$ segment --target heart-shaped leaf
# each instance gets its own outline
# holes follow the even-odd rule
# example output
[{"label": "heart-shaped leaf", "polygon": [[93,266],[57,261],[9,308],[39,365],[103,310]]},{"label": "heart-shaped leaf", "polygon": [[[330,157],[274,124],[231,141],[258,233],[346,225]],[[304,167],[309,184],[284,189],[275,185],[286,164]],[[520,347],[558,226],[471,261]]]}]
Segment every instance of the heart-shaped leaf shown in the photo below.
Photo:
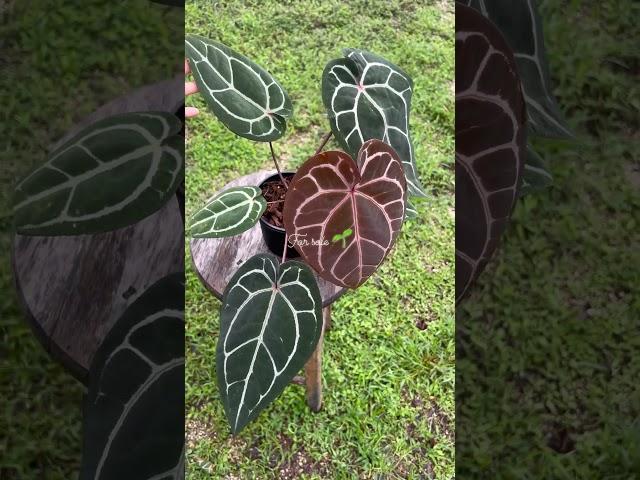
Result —
[{"label": "heart-shaped leaf", "polygon": [[103,480],[131,478],[176,480],[184,477],[184,273],[178,273],[164,278],[153,285],[132,303],[105,338],[91,363],[88,392],[85,401],[83,424],[83,450],[80,480]]},{"label": "heart-shaped leaf", "polygon": [[237,135],[256,141],[266,142],[278,139],[285,133],[286,121],[292,114],[292,105],[286,91],[268,72],[244,56],[221,44],[197,35],[187,35],[185,42],[185,50],[197,85],[209,108],[226,127]]},{"label": "heart-shaped leaf", "polygon": [[190,234],[195,238],[217,238],[237,235],[251,228],[259,219],[266,209],[266,201],[262,195],[261,188],[248,186],[246,187],[236,187],[225,190],[214,197],[199,211],[192,216],[189,223]]},{"label": "heart-shaped leaf", "polygon": [[173,196],[183,178],[184,164],[184,139],[177,134],[181,128],[181,122],[172,114],[160,112],[141,112],[112,116],[88,126],[51,154],[49,160],[30,174],[17,186],[14,201],[14,219],[18,233],[26,235],[67,235],[90,234],[114,230],[137,222],[158,210]]},{"label": "heart-shaped leaf", "polygon": [[273,255],[259,254],[246,261],[238,270],[229,282],[224,294],[221,315],[221,331],[217,348],[217,372],[219,388],[227,418],[235,435],[276,398],[304,365],[316,347],[323,327],[320,292],[314,276],[308,266],[296,261],[289,261],[282,264]]},{"label": "heart-shaped leaf", "polygon": [[540,190],[550,186],[553,182],[553,178],[551,174],[546,168],[542,159],[528,143],[527,148],[527,155],[523,173],[522,184],[519,192],[519,196],[524,196],[534,191]]},{"label": "heart-shaped leaf", "polygon": [[[328,151],[313,156],[300,167],[291,182],[286,197],[283,215],[285,228],[291,238],[295,238],[295,248],[320,276],[338,285],[355,288],[365,282],[381,264],[393,245],[401,228],[405,216],[406,182],[401,163],[394,149],[379,140],[369,140],[363,144],[357,158],[357,163],[348,155],[340,151]],[[342,242],[330,241],[336,234],[342,235],[348,228],[354,232]]]},{"label": "heart-shaped leaf", "polygon": [[569,138],[573,136],[564,119],[552,91],[547,56],[544,41],[542,23],[535,0],[465,0],[465,3],[479,11],[493,22],[501,32],[514,53],[527,107],[528,123],[532,133],[548,137]]},{"label": "heart-shaped leaf", "polygon": [[322,79],[322,95],[333,132],[340,145],[355,159],[363,144],[369,139],[379,139],[393,147],[400,159],[404,168],[409,194],[422,197],[426,196],[418,178],[409,126],[409,118],[413,85],[411,78],[401,69],[384,58],[363,50],[345,49],[346,58],[333,60],[326,65]]},{"label": "heart-shaped leaf", "polygon": [[456,233],[456,300],[460,300],[494,253],[499,240],[507,225],[517,196],[524,163],[526,135],[524,102],[514,58],[508,45],[496,27],[478,12],[457,3],[456,8]]}]

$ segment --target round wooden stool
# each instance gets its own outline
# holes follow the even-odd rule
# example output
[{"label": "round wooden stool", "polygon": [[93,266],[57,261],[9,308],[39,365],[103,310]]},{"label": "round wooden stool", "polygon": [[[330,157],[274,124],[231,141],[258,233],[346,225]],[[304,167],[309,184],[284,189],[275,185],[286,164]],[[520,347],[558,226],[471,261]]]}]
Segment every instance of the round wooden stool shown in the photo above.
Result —
[{"label": "round wooden stool", "polygon": [[[26,316],[36,335],[47,351],[77,378],[86,384],[92,358],[105,336],[127,307],[148,287],[166,275],[184,270],[184,242],[181,198],[177,194],[161,209],[136,224],[110,232],[91,235],[65,236],[32,236],[14,235],[12,243],[12,265],[16,290]],[[51,147],[53,151],[81,129],[101,119],[120,113],[144,111],[177,112],[184,102],[183,88],[184,76],[178,75],[173,79],[142,87],[104,105],[78,123],[62,138]]]},{"label": "round wooden stool", "polygon": [[[190,244],[191,257],[195,271],[206,288],[221,300],[228,282],[240,265],[256,254],[265,253],[271,253],[264,242],[260,225],[256,224],[250,229],[237,236],[215,239],[191,239]],[[321,363],[324,331],[323,332],[317,347],[305,367],[305,378],[296,377],[293,383],[304,383],[306,387],[306,396],[309,407],[314,411],[319,411],[322,404]],[[331,327],[330,305],[342,295],[347,289],[333,284],[321,278],[315,274],[322,298],[324,329],[325,330]],[[257,186],[268,177],[276,173],[276,171],[262,170],[239,178],[225,185],[221,190],[239,186]]]}]

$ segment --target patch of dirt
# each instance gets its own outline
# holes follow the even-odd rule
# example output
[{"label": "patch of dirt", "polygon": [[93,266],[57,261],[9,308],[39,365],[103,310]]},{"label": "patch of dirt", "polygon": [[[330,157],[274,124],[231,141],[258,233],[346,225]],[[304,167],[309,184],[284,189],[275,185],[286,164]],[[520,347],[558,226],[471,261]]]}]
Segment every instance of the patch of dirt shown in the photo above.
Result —
[{"label": "patch of dirt", "polygon": [[422,319],[418,319],[415,324],[418,329],[422,331],[426,330],[426,329],[428,325],[427,321],[421,318]]},{"label": "patch of dirt", "polygon": [[247,445],[246,441],[239,439],[241,438],[231,436],[225,443],[224,448],[228,451],[230,460],[234,463],[238,463],[241,461],[245,451],[246,451]]},{"label": "patch of dirt", "polygon": [[[453,431],[451,425],[452,421],[448,416],[437,404],[433,399],[426,400],[418,395],[411,395],[407,389],[403,387],[402,396],[406,403],[416,410],[415,420],[407,424],[405,428],[406,435],[419,446],[412,451],[412,454],[408,461],[412,458],[419,459],[422,466],[419,478],[426,479],[436,479],[433,463],[425,459],[429,449],[436,447],[437,442],[436,434],[445,435],[449,440],[454,441]],[[417,425],[425,420],[428,424],[431,435],[425,436],[420,433]],[[401,463],[406,461],[402,459]],[[401,466],[401,470],[405,469]]]},{"label": "patch of dirt", "polygon": [[194,448],[197,443],[205,439],[209,438],[213,439],[217,438],[217,434],[211,427],[204,423],[194,420],[188,420],[185,425],[185,432],[187,447],[190,448]]},{"label": "patch of dirt", "polygon": [[[433,463],[426,458],[427,454],[427,447],[434,447],[435,441],[427,442],[415,432],[416,426],[412,423],[407,426],[407,428],[410,438],[414,439],[421,446],[412,450],[411,455],[399,457],[393,454],[393,450],[389,444],[383,444],[383,451],[391,456],[389,460],[395,464],[393,478],[410,479],[418,478],[421,480],[433,480],[436,478]],[[415,477],[417,464],[421,466],[418,472],[419,476]],[[354,464],[358,460],[354,457]]]},{"label": "patch of dirt", "polygon": [[[443,435],[449,440],[454,441],[454,432],[452,426],[452,421],[450,418],[433,399],[425,400],[418,395],[410,396],[407,390],[403,390],[402,395],[406,402],[410,404],[410,406],[418,411],[414,421],[418,422],[424,419],[428,424],[429,430],[434,436],[437,434]],[[415,424],[409,424],[406,428],[408,435],[418,441],[419,440]],[[432,447],[435,445],[435,439],[426,440],[420,436],[422,443],[430,443]]]},{"label": "patch of dirt", "polygon": [[[267,202],[267,209],[263,215],[266,221],[275,226],[282,228],[284,228],[282,211],[283,211],[285,195],[287,190],[280,179],[265,183],[261,188],[263,195]],[[289,185],[291,179],[285,177],[285,181],[287,186]]]},{"label": "patch of dirt", "polygon": [[547,446],[556,452],[562,454],[570,453],[575,450],[576,444],[574,433],[569,430],[566,426],[555,423],[553,423],[546,428],[545,434]]},{"label": "patch of dirt", "polygon": [[626,177],[633,187],[640,189],[640,165],[635,163],[627,162],[624,167]]},{"label": "patch of dirt", "polygon": [[252,444],[245,453],[246,457],[252,460],[256,460],[260,458],[260,440],[258,437]]},{"label": "patch of dirt", "polygon": [[436,319],[435,315],[429,314],[425,317],[421,317],[419,318],[415,321],[415,325],[419,330],[423,331],[427,329],[432,322],[436,320]]},{"label": "patch of dirt", "polygon": [[429,461],[427,461],[422,473],[426,478],[427,479],[431,480],[436,478],[434,469],[433,464]]},{"label": "patch of dirt", "polygon": [[[331,471],[329,458],[325,456],[319,461],[314,460],[306,451],[303,445],[292,453],[293,442],[291,438],[284,434],[280,433],[278,437],[282,449],[285,453],[286,461],[281,458],[276,458],[275,455],[270,458],[269,465],[274,471],[274,477],[283,480],[288,480],[297,479],[303,476],[307,477],[313,474],[317,475],[323,478],[330,478]],[[259,455],[259,445],[255,444],[249,449],[248,455]]]},{"label": "patch of dirt", "polygon": [[[218,435],[214,429],[208,424],[194,420],[188,420],[185,425],[185,433],[187,449],[194,449],[198,443],[207,439],[214,440],[218,440]],[[232,462],[240,462],[244,453],[247,449],[247,442],[239,437],[230,436],[220,448],[228,452],[229,457]],[[201,459],[195,458],[199,466],[205,470],[209,471],[208,462]]]},{"label": "patch of dirt", "polygon": [[425,411],[429,424],[429,429],[434,433],[439,432],[449,439],[453,440],[453,432],[451,428],[451,421],[448,415],[434,402],[431,402]]},{"label": "patch of dirt", "polygon": [[[208,424],[194,420],[188,420],[185,425],[185,435],[186,445],[188,450],[194,449],[199,442],[209,439],[216,440],[218,436],[214,429]],[[234,437],[230,437],[225,443],[223,448],[229,452],[229,457],[233,462],[237,462],[241,459],[241,455],[246,446],[246,442]],[[192,455],[190,458],[198,467],[210,474],[214,473],[210,462],[204,459]],[[228,476],[224,480],[240,480],[236,477]]]},{"label": "patch of dirt", "polygon": [[277,478],[284,480],[300,479],[303,475],[306,477],[315,474],[323,478],[329,478],[330,471],[328,459],[324,458],[319,461],[315,461],[308,455],[303,447],[295,452],[289,461],[279,466]]}]

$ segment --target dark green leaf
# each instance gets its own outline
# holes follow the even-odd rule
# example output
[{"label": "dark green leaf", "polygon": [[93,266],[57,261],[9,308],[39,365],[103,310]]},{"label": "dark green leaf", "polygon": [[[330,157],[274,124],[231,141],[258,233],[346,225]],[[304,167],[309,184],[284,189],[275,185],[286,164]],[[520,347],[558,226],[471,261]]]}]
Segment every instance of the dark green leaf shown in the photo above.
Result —
[{"label": "dark green leaf", "polygon": [[413,219],[418,217],[418,212],[416,208],[411,203],[407,201],[406,203],[405,216],[405,220],[408,220]]},{"label": "dark green leaf", "polygon": [[216,238],[232,236],[243,232],[254,226],[266,209],[266,201],[262,195],[261,189],[257,187],[235,187],[226,190],[213,197],[207,204],[190,219],[189,227],[191,235],[195,238]]},{"label": "dark green leaf", "polygon": [[527,155],[524,167],[522,183],[519,195],[521,197],[534,191],[541,190],[549,186],[553,183],[553,178],[549,171],[546,168],[542,159],[528,143],[527,148]]},{"label": "dark green leaf", "polygon": [[52,153],[48,161],[25,178],[16,188],[14,203],[14,219],[18,233],[26,235],[67,235],[90,234],[114,230],[137,222],[158,210],[173,196],[183,178],[183,138],[177,134],[181,128],[181,122],[172,114],[160,112],[140,112],[113,116],[90,125]]},{"label": "dark green leaf", "polygon": [[88,392],[85,402],[83,425],[83,453],[80,480],[145,479],[153,478],[171,480],[184,478],[184,273],[178,273],[164,278],[145,291],[125,312],[105,338],[91,363]]},{"label": "dark green leaf", "polygon": [[361,147],[367,140],[378,139],[392,146],[398,154],[403,165],[408,186],[409,194],[422,197],[426,196],[418,178],[409,126],[409,120],[413,83],[407,73],[385,59],[372,53],[362,50],[346,49],[345,58],[330,61],[323,71],[322,86],[323,101],[328,114],[332,130],[340,145],[355,159]]},{"label": "dark green leaf", "polygon": [[286,128],[286,120],[292,116],[292,106],[287,94],[281,85],[265,70],[244,56],[217,42],[195,35],[187,35],[185,42],[187,55],[196,83],[208,106],[221,122],[235,134],[252,140],[264,142],[272,141],[282,137]]},{"label": "dark green leaf", "polygon": [[303,263],[292,261],[279,265],[277,258],[271,255],[261,254],[251,258],[240,267],[228,284],[224,295],[221,313],[221,331],[217,348],[217,371],[219,388],[227,418],[234,434],[238,432],[276,398],[304,365],[317,345],[323,326],[320,291],[312,271]]}]

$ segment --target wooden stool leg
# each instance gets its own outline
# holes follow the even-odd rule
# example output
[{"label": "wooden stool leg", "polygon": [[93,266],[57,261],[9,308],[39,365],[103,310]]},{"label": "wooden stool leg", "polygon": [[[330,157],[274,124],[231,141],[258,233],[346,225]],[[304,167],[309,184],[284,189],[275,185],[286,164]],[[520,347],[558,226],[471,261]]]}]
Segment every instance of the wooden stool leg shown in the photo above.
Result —
[{"label": "wooden stool leg", "polygon": [[316,412],[320,411],[322,404],[322,359],[323,343],[325,326],[330,323],[330,307],[323,308],[323,327],[319,341],[315,351],[313,353],[305,366],[306,399],[308,405],[312,411]]},{"label": "wooden stool leg", "polygon": [[323,315],[324,321],[324,330],[325,332],[331,330],[332,326],[332,321],[330,313],[331,306],[329,304],[324,310],[326,311],[326,315]]}]

